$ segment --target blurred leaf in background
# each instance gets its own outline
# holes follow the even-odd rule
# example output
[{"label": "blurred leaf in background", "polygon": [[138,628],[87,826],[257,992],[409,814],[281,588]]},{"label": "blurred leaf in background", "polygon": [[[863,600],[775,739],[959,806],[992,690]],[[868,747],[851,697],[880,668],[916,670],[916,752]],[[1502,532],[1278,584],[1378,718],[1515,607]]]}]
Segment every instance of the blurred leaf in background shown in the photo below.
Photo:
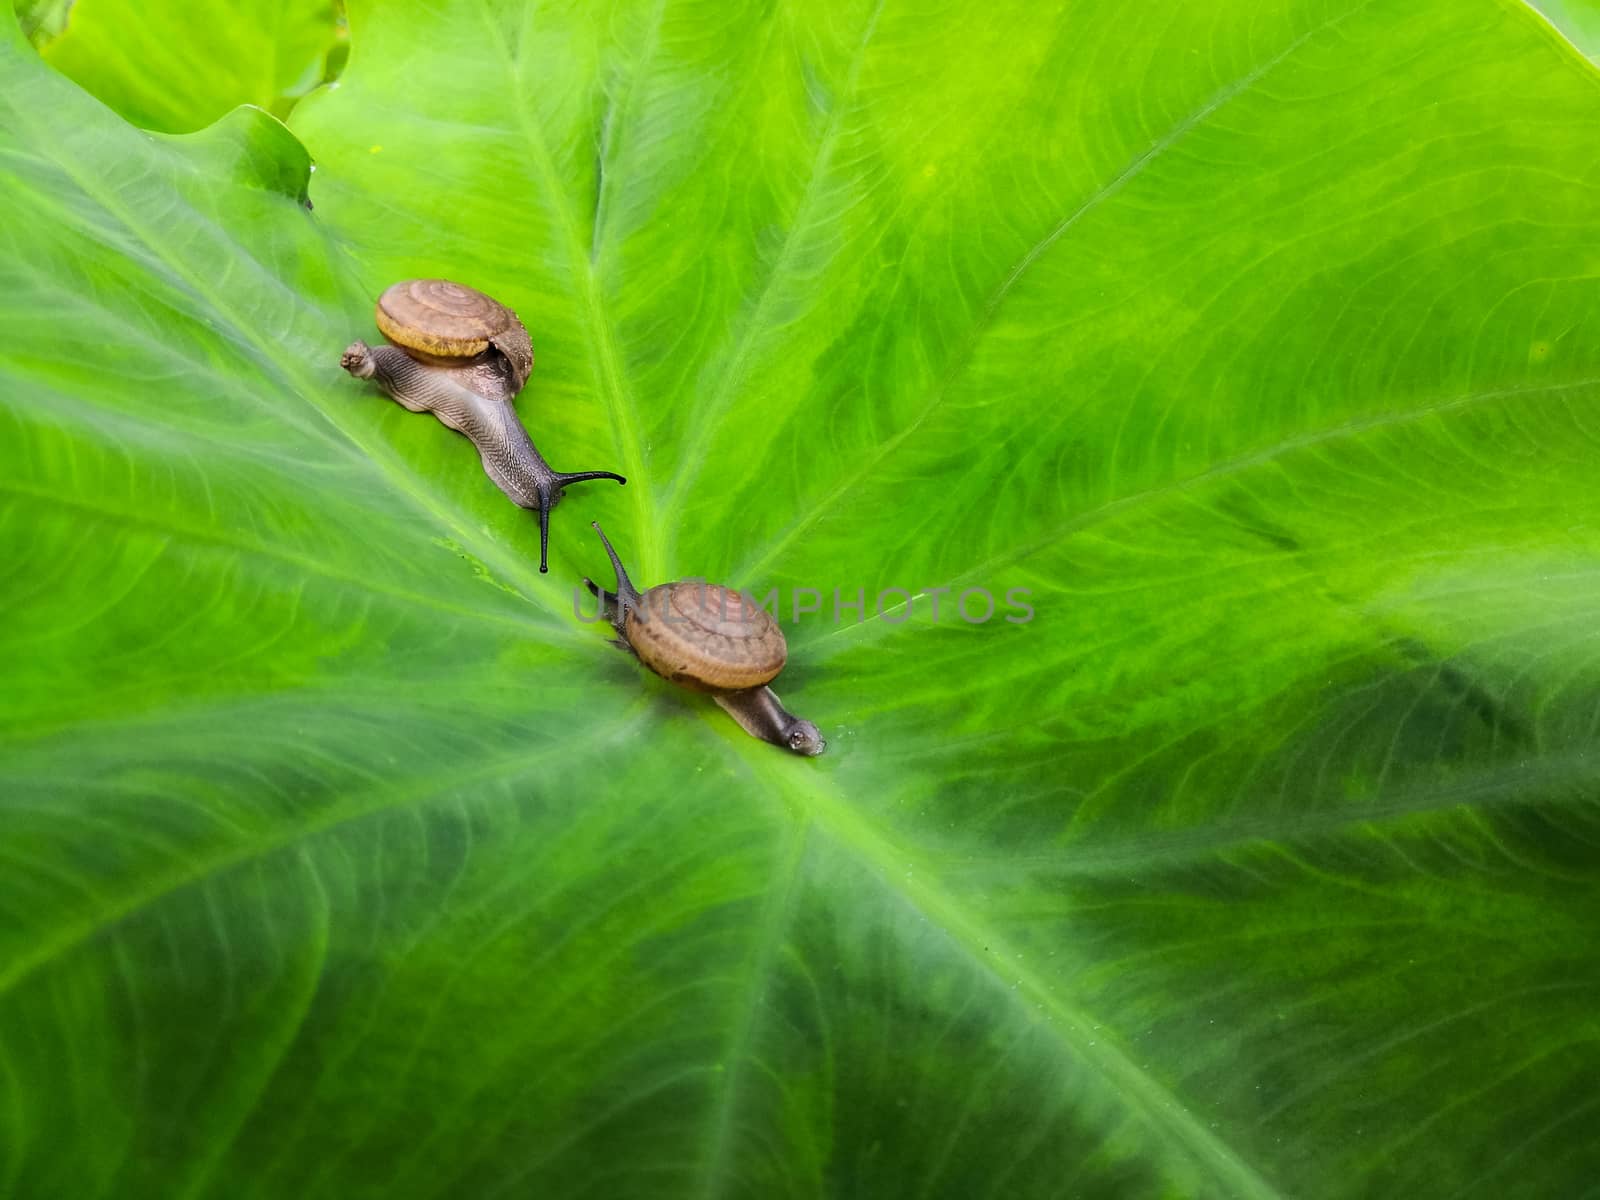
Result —
[{"label": "blurred leaf in background", "polygon": [[137,126],[164,132],[186,132],[202,128],[239,104],[255,104],[283,118],[298,98],[339,72],[347,52],[347,33],[341,0],[17,0],[22,27],[48,62]]},{"label": "blurred leaf in background", "polygon": [[35,47],[40,47],[57,36],[65,29],[69,11],[74,0],[15,0],[15,6],[20,26],[24,34]]},{"label": "blurred leaf in background", "polygon": [[1591,59],[1600,58],[1600,0],[1531,0],[1532,6],[1546,16],[1548,20],[1584,54]]}]

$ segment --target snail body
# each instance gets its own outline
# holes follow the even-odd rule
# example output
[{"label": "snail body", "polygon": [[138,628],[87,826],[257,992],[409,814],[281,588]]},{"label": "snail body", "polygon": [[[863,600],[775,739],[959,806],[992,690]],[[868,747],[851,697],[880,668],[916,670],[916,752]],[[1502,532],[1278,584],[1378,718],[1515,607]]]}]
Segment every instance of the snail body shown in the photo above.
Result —
[{"label": "snail body", "polygon": [[526,383],[535,362],[530,337],[514,312],[481,292],[445,280],[411,280],[394,284],[378,298],[375,321],[389,344],[373,347],[358,339],[343,352],[341,367],[357,378],[370,379],[408,411],[433,413],[445,426],[464,434],[478,449],[486,474],[516,505],[538,512],[541,535],[540,572],[547,572],[549,513],[569,484],[602,477],[625,483],[623,476],[607,471],[555,472],[542,457],[515,412],[513,399]]},{"label": "snail body", "polygon": [[748,734],[800,755],[815,756],[825,752],[826,744],[815,724],[789,713],[768,685],[786,663],[786,643],[777,621],[764,609],[735,589],[697,581],[670,582],[639,592],[631,582],[619,558],[598,524],[594,524],[613,566],[617,580],[615,592],[608,592],[586,578],[584,583],[601,601],[621,644],[635,654],[646,667],[679,686],[709,694]]}]

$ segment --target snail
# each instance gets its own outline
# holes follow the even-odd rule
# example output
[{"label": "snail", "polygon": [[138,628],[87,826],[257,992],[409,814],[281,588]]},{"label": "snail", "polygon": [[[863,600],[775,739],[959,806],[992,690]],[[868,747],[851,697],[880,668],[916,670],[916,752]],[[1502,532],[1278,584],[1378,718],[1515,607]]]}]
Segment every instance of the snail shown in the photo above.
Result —
[{"label": "snail", "polygon": [[374,380],[382,390],[411,412],[431,412],[445,425],[464,434],[478,448],[486,474],[517,506],[538,511],[541,541],[540,572],[547,572],[549,513],[568,485],[595,478],[626,482],[622,475],[604,471],[554,472],[539,453],[514,411],[513,399],[526,382],[535,362],[529,335],[513,311],[484,294],[450,281],[428,279],[398,282],[384,291],[376,305],[376,323],[389,344],[372,347],[357,339],[343,353],[340,365],[354,377]]},{"label": "snail", "polygon": [[673,582],[652,587],[641,594],[631,582],[615,550],[598,525],[592,522],[609,556],[617,581],[615,593],[606,591],[587,578],[583,582],[601,602],[602,610],[618,635],[618,644],[633,653],[653,672],[681,686],[708,693],[748,734],[803,756],[818,756],[827,746],[816,725],[788,712],[767,684],[780,672],[786,661],[786,642],[775,618],[739,591],[698,581]]}]

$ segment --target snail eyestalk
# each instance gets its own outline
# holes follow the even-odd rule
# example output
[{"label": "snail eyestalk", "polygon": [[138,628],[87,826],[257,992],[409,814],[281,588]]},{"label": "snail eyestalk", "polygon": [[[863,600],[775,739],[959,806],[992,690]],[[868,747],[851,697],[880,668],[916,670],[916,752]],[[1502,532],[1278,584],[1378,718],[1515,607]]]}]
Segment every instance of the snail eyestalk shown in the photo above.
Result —
[{"label": "snail eyestalk", "polygon": [[641,596],[632,583],[619,557],[598,523],[590,523],[600,538],[614,569],[616,580],[616,593],[605,591],[586,578],[585,583],[594,594],[609,608],[608,614],[619,638],[628,645],[625,626],[629,612],[637,608]]},{"label": "snail eyestalk", "polygon": [[602,471],[577,472],[573,473],[551,471],[535,451],[534,456],[537,461],[536,480],[537,508],[541,540],[540,573],[548,573],[549,518],[551,510],[560,500],[565,487],[573,483],[596,479],[611,479],[624,486],[627,480],[619,474]]}]

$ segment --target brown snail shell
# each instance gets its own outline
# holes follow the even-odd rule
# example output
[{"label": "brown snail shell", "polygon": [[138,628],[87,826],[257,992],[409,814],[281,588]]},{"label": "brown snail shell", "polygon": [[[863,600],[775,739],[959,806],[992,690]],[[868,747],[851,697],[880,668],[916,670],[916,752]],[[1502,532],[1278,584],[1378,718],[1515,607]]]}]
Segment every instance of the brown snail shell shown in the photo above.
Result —
[{"label": "brown snail shell", "polygon": [[693,581],[662,584],[647,590],[627,615],[625,636],[643,663],[659,675],[685,687],[705,691],[744,689],[768,683],[782,670],[786,660],[786,642],[778,624],[771,614],[734,589]]},{"label": "brown snail shell", "polygon": [[535,362],[530,337],[514,311],[483,293],[451,281],[436,278],[400,281],[386,289],[378,299],[375,315],[377,326],[387,340],[424,360],[453,366],[494,349],[504,356],[511,370],[513,393],[525,384]]}]

